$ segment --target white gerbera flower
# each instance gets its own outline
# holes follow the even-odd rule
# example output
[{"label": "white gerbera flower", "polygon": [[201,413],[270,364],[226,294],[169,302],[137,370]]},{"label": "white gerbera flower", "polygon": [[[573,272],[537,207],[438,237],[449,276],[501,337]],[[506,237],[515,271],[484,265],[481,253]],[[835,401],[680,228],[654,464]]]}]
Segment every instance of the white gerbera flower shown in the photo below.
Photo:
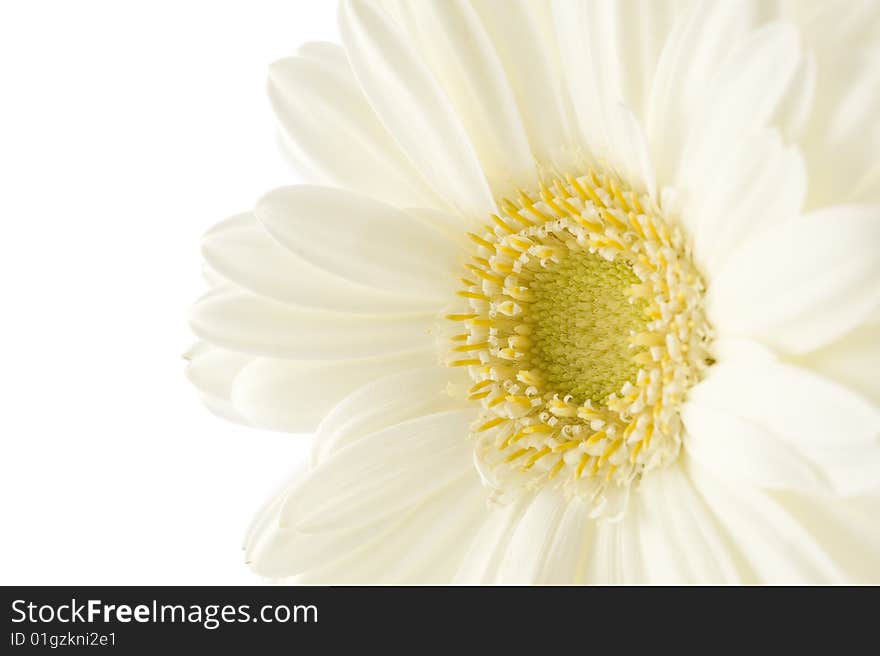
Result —
[{"label": "white gerbera flower", "polygon": [[312,43],[271,68],[270,94],[293,158],[318,186],[282,187],[208,233],[203,247],[213,288],[195,307],[191,325],[202,341],[192,353],[190,375],[213,410],[241,422],[288,432],[318,430],[314,454],[306,470],[261,512],[247,541],[247,559],[261,576],[312,582],[807,582],[880,580],[880,106],[880,5],[875,2],[717,2],[404,0],[344,3],[339,14],[344,47]]}]

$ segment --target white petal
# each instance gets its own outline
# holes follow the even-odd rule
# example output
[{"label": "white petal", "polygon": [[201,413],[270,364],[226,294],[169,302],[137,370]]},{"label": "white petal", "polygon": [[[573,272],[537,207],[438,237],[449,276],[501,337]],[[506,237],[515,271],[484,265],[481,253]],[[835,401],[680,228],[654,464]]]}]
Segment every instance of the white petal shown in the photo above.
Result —
[{"label": "white petal", "polygon": [[764,0],[754,0],[743,2],[701,2],[677,21],[664,46],[657,65],[648,106],[647,131],[654,153],[660,186],[664,186],[676,181],[676,174],[688,134],[704,104],[708,89],[717,70],[735,47],[739,46],[746,35],[759,24],[768,5]]},{"label": "white petal", "polygon": [[880,524],[877,520],[880,515],[880,495],[856,499],[825,498],[787,493],[778,493],[773,496],[786,511],[796,518],[815,538],[822,548],[846,574],[851,584],[880,584]]},{"label": "white petal", "polygon": [[485,518],[481,486],[473,479],[463,478],[408,508],[362,526],[323,532],[303,532],[283,522],[280,513],[285,497],[279,496],[264,514],[261,522],[251,533],[248,542],[248,559],[257,573],[274,578],[296,576],[295,582],[309,584],[356,584],[449,583],[462,558],[462,553]]},{"label": "white petal", "polygon": [[313,43],[302,47],[298,56],[285,58],[273,64],[269,72],[269,95],[285,136],[285,143],[293,156],[312,172],[315,181],[351,189],[395,205],[421,205],[436,206],[442,203],[401,151],[369,105],[350,69],[343,48],[327,43]]},{"label": "white petal", "polygon": [[[744,474],[751,465],[753,478],[766,484],[776,478],[774,485],[791,482],[801,489],[808,486],[808,471],[804,465],[806,461],[841,494],[857,493],[866,480],[859,473],[864,466],[875,467],[880,460],[880,412],[868,402],[844,388],[807,371],[790,365],[772,363],[743,365],[730,362],[715,365],[706,379],[691,390],[684,414],[688,429],[695,439],[696,455],[705,457],[724,468],[720,459],[726,455],[732,471]],[[771,436],[795,450],[802,457],[791,460],[789,469],[785,467],[786,449],[770,443]],[[742,445],[709,443],[714,440],[741,440]],[[754,451],[755,462],[749,463],[749,454]]]},{"label": "white petal", "polygon": [[717,522],[729,540],[745,582],[787,584],[842,582],[845,576],[814,537],[770,496],[748,486],[740,484],[729,484],[691,461],[688,465],[689,474],[696,488],[714,514]]},{"label": "white petal", "polygon": [[473,230],[473,222],[451,211],[445,211],[432,208],[415,207],[405,209],[406,213],[413,216],[443,232],[446,238],[455,244],[459,253],[469,249],[472,244],[466,235],[467,230]]},{"label": "white petal", "polygon": [[641,551],[640,536],[642,525],[641,511],[632,504],[620,521],[592,521],[592,538],[587,556],[576,580],[585,584],[598,585],[643,584],[646,580],[645,566]]},{"label": "white petal", "polygon": [[563,86],[558,53],[555,48],[555,38],[552,32],[552,18],[549,13],[549,2],[532,3],[527,0],[474,0],[473,5],[493,43],[513,91],[528,134],[532,152],[543,165],[567,164],[565,148],[573,143],[570,126],[568,101]]},{"label": "white petal", "polygon": [[468,437],[473,414],[469,409],[443,412],[406,421],[373,434],[331,455],[312,471],[288,501],[283,512],[286,520],[295,520],[297,526],[306,531],[318,531],[340,526],[353,527],[407,506],[420,497],[467,474],[474,476],[472,462],[472,446]]},{"label": "white petal", "polygon": [[477,156],[453,107],[412,43],[389,15],[384,15],[367,2],[347,1],[341,5],[339,18],[341,34],[355,74],[380,119],[412,162],[441,196],[465,215],[483,218],[494,210],[494,202]]},{"label": "white petal", "polygon": [[850,43],[820,59],[815,107],[802,141],[810,171],[810,207],[819,207],[846,202],[857,202],[857,195],[865,193],[860,189],[869,178],[872,168],[877,166],[877,152],[880,147],[880,129],[875,118],[880,112],[880,52],[875,43],[873,48],[853,48]]},{"label": "white petal", "polygon": [[271,534],[272,528],[275,524],[279,510],[283,505],[287,489],[294,487],[301,481],[306,472],[306,467],[299,465],[286,479],[283,484],[278,486],[275,491],[260,508],[255,515],[247,529],[244,541],[245,561],[250,564],[254,552],[260,549],[260,544],[267,535]]},{"label": "white petal", "polygon": [[525,497],[502,507],[493,506],[488,508],[486,520],[474,538],[462,559],[461,565],[454,578],[454,583],[471,585],[480,584],[490,584],[496,582],[497,571],[506,551],[507,547],[520,519],[528,506],[529,497]]},{"label": "white petal", "polygon": [[880,406],[880,333],[880,321],[869,321],[832,343],[812,352],[800,356],[796,361],[800,365],[818,372],[824,376],[847,386]]},{"label": "white petal", "polygon": [[842,202],[880,202],[880,169],[874,155],[880,147],[880,130],[872,117],[878,113],[880,74],[877,45],[880,34],[880,4],[872,0],[787,0],[786,11],[799,26],[807,46],[815,55],[817,70],[815,106],[802,142],[810,169],[810,207],[819,207]]},{"label": "white petal", "polygon": [[433,344],[429,332],[434,320],[432,314],[367,316],[304,310],[260,297],[236,288],[224,288],[208,294],[198,301],[191,311],[190,325],[196,335],[209,342],[228,349],[253,355],[310,360],[353,359],[422,350]]},{"label": "white petal", "polygon": [[674,584],[691,583],[710,584],[737,582],[740,578],[730,549],[730,545],[719,530],[710,509],[700,497],[679,465],[647,473],[631,502],[638,515],[638,537],[645,582],[656,584]]},{"label": "white petal", "polygon": [[[321,566],[337,564],[336,582],[357,578],[357,567],[374,567],[375,582],[404,576],[390,574],[400,556],[396,551],[394,536],[423,553],[425,536],[440,538],[451,533],[461,542],[461,531],[475,531],[480,519],[482,491],[470,464],[471,446],[467,439],[467,427],[472,417],[470,411],[454,411],[421,417],[389,427],[339,451],[323,461],[287,492],[274,520],[259,541],[259,549],[251,557],[257,570],[269,576],[288,576]],[[373,545],[368,556],[356,556],[363,545]],[[449,549],[457,546],[439,541],[435,547]],[[456,523],[469,510],[465,526]],[[443,531],[437,517],[449,519]],[[418,569],[418,563],[410,563],[413,569]],[[389,553],[397,557],[388,562]]]},{"label": "white petal", "polygon": [[417,3],[407,2],[399,3],[400,13],[407,29],[416,40],[420,51],[460,117],[496,196],[512,196],[518,188],[533,184],[536,177],[535,162],[512,89],[492,43],[472,6],[462,0],[423,0]]},{"label": "white petal", "polygon": [[229,400],[234,379],[240,373],[242,369],[255,359],[251,356],[222,349],[200,341],[185,356],[188,362],[186,373],[189,380],[202,392],[217,397]]},{"label": "white petal", "polygon": [[709,510],[678,467],[653,473],[643,481],[640,491],[631,498],[626,513],[620,521],[591,518],[593,507],[578,498],[568,499],[558,490],[547,489],[506,508],[496,510],[472,548],[457,579],[461,582],[564,584],[581,583],[718,583],[738,580],[739,576],[729,547],[718,530]]},{"label": "white petal", "polygon": [[316,465],[340,450],[360,440],[366,436],[394,425],[425,415],[456,409],[471,407],[461,398],[451,396],[447,390],[450,378],[448,369],[437,364],[376,378],[373,382],[360,387],[338,403],[325,417],[318,428],[315,441],[312,462]]},{"label": "white petal", "polygon": [[880,8],[874,0],[785,0],[785,14],[798,24],[805,40],[824,57],[829,51],[838,52],[844,47],[859,46],[876,38],[880,24]]},{"label": "white petal", "polygon": [[343,190],[324,187],[293,186],[276,189],[264,196],[257,204],[254,213],[272,235],[297,255],[330,273],[392,293],[434,296],[442,301],[448,298],[457,250],[452,242],[437,228],[386,204]]},{"label": "white petal", "polygon": [[430,298],[386,292],[333,275],[299,257],[276,241],[252,214],[242,214],[222,222],[207,232],[202,241],[202,253],[212,271],[219,273],[224,279],[262,296],[301,307],[342,312],[374,314],[407,312],[437,308],[438,302]]},{"label": "white petal", "polygon": [[243,368],[236,378],[231,393],[232,402],[239,413],[255,426],[287,432],[312,432],[338,401],[362,385],[387,374],[432,364],[435,357],[433,350],[428,349],[422,352],[403,354],[382,358],[321,362],[258,358]]},{"label": "white petal", "polygon": [[880,265],[877,255],[880,244],[880,206],[861,206],[836,208],[813,213],[766,231],[731,255],[723,269],[713,276],[707,298],[711,320],[720,334],[727,336],[749,336],[759,339],[787,353],[796,354],[817,348],[852,330],[880,305]]},{"label": "white petal", "polygon": [[787,141],[797,141],[804,135],[815,104],[817,93],[817,65],[814,53],[807,51],[804,55],[796,72],[791,79],[789,87],[784,94],[771,123],[781,129]]},{"label": "white petal", "polygon": [[872,204],[880,204],[880,163],[876,163],[869,168],[859,180],[856,184],[852,194],[852,201],[855,203]]},{"label": "white petal", "polygon": [[800,213],[806,193],[807,181],[803,160],[795,148],[785,145],[777,132],[768,130],[747,139],[706,175],[706,182],[693,189],[682,215],[682,220],[693,235],[695,256],[711,279],[712,272],[720,270],[730,254],[744,242],[767,229],[792,219]]},{"label": "white petal", "polygon": [[[465,478],[444,490],[410,513],[401,521],[373,541],[361,542],[341,559],[334,561],[330,565],[306,572],[296,581],[305,585],[346,583],[365,585],[388,584],[450,584],[461,562],[464,551],[486,518],[484,492],[475,479]],[[334,540],[322,554],[324,560],[338,552],[337,544]]]},{"label": "white petal", "polygon": [[610,162],[617,162],[618,169],[630,182],[633,188],[639,191],[645,191],[655,198],[657,193],[656,176],[646,136],[639,121],[628,107],[619,104],[610,117],[610,125],[617,127],[611,132],[614,145],[614,152],[622,154],[618,157],[609,159]]},{"label": "white petal", "polygon": [[214,413],[225,419],[239,423],[247,423],[247,421],[232,404],[231,398],[232,386],[237,376],[254,358],[248,355],[225,350],[202,342],[193,347],[186,356],[188,363],[186,374],[191,383],[198,389],[206,406]]},{"label": "white petal", "polygon": [[871,444],[867,445],[847,445],[810,448],[809,452],[814,461],[821,464],[828,478],[832,480],[839,497],[852,497],[869,494],[880,494],[880,439]]},{"label": "white petal", "polygon": [[563,494],[554,489],[544,489],[534,496],[531,502],[519,518],[508,543],[498,569],[496,582],[506,584],[529,584],[541,582],[544,578],[544,572],[551,550],[557,528],[565,513],[568,503]]},{"label": "white petal", "polygon": [[709,171],[733,149],[740,145],[744,139],[770,126],[773,119],[778,117],[802,65],[802,54],[800,50],[797,31],[790,24],[773,24],[757,30],[727,56],[704,91],[704,104],[698,111],[687,136],[679,176],[680,184],[690,191],[703,181]]},{"label": "white petal", "polygon": [[211,413],[224,420],[231,422],[248,426],[250,425],[247,421],[237,410],[230,401],[223,398],[212,396],[203,392],[200,396],[203,404]]},{"label": "white petal", "polygon": [[773,489],[790,489],[815,492],[827,490],[821,473],[793,447],[755,422],[735,415],[728,411],[721,411],[697,402],[689,402],[682,408],[682,417],[688,432],[684,441],[689,454],[707,468],[728,479]]},{"label": "white petal", "polygon": [[640,583],[644,581],[640,576],[642,562],[639,550],[637,525],[641,526],[641,519],[630,505],[620,521],[597,520],[592,516],[594,509],[590,503],[576,498],[568,499],[558,490],[548,489],[536,495],[517,518],[514,527],[499,559],[495,581],[499,583],[560,584],[583,583]]},{"label": "white petal", "polygon": [[619,157],[627,151],[617,149],[613,135],[619,128],[614,117],[621,105],[631,108],[638,120],[645,118],[645,110],[660,52],[673,25],[677,8],[673,2],[642,2],[635,0],[598,1],[594,0],[557,0],[553,6],[564,71],[571,95],[574,112],[585,140],[593,154],[608,158]]},{"label": "white petal", "polygon": [[202,278],[210,289],[226,286],[231,282],[228,279],[222,275],[207,263],[203,262],[202,265]]},{"label": "white petal", "polygon": [[824,445],[869,443],[876,438],[880,419],[880,413],[868,402],[838,385],[806,370],[791,365],[774,363],[739,365],[732,363],[718,363],[711,368],[709,376],[690,391],[690,400],[721,410],[727,410],[749,419],[796,443]]},{"label": "white petal", "polygon": [[[539,583],[558,585],[578,584],[597,581],[585,581],[588,562],[601,558],[594,552],[598,549],[597,538],[602,532],[595,519],[590,516],[592,508],[581,499],[575,498],[568,502],[553,534],[548,539],[545,558],[538,579]],[[609,526],[619,527],[618,523],[605,523]]]},{"label": "white petal", "polygon": [[775,363],[779,358],[772,349],[756,341],[745,338],[733,338],[723,337],[715,340],[712,344],[712,353],[716,360],[723,363],[730,362],[737,364],[744,365],[752,363],[762,365]]}]

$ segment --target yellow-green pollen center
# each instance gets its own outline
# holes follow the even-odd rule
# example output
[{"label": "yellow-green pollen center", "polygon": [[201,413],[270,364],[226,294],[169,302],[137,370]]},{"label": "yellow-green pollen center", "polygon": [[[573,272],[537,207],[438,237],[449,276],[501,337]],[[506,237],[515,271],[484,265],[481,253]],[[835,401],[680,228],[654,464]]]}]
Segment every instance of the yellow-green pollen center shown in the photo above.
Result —
[{"label": "yellow-green pollen center", "polygon": [[690,256],[688,242],[675,221],[669,220],[652,195],[633,189],[617,174],[591,171],[584,175],[552,178],[539,185],[537,193],[520,192],[516,201],[505,199],[482,231],[468,234],[474,245],[459,292],[460,307],[447,316],[451,329],[448,365],[466,368],[473,382],[466,396],[482,408],[472,432],[477,436],[475,460],[485,481],[501,495],[511,488],[532,487],[554,481],[572,493],[592,498],[598,506],[605,506],[611,491],[624,490],[649,470],[675,461],[680,450],[682,429],[679,410],[689,390],[712,362],[708,349],[713,335],[703,310],[704,284]]},{"label": "yellow-green pollen center", "polygon": [[629,335],[644,332],[646,322],[644,301],[631,302],[626,290],[640,281],[627,263],[621,260],[609,261],[598,255],[587,253],[570,253],[559,262],[535,274],[531,287],[535,299],[524,306],[524,322],[532,326],[531,368],[539,372],[550,388],[571,396],[573,401],[579,403],[589,400],[594,404],[603,404],[612,393],[619,392],[626,381],[634,383],[640,366],[631,358],[635,354]]}]

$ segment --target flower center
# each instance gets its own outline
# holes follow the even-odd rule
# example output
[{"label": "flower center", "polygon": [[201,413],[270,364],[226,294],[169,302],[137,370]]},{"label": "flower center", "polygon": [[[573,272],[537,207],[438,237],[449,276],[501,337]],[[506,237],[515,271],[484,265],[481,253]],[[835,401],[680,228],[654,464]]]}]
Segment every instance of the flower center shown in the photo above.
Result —
[{"label": "flower center", "polygon": [[549,388],[571,396],[573,402],[580,404],[589,399],[595,404],[601,404],[627,381],[635,382],[639,367],[631,356],[630,334],[645,331],[644,302],[630,302],[626,290],[639,281],[628,264],[620,259],[609,261],[596,254],[568,251],[558,261],[534,271],[529,285],[534,300],[524,304],[523,324],[529,327],[530,346],[528,368],[539,373]]},{"label": "flower center", "polygon": [[469,234],[474,246],[459,295],[464,307],[447,317],[455,327],[448,365],[466,367],[474,382],[467,397],[482,406],[481,417],[472,430],[478,436],[476,460],[486,481],[499,492],[554,481],[570,492],[604,502],[609,491],[628,487],[650,469],[670,463],[678,456],[682,437],[679,410],[688,389],[700,379],[711,360],[708,350],[712,332],[703,312],[704,284],[692,261],[684,236],[648,195],[637,193],[615,174],[590,174],[551,179],[533,196],[521,191],[517,201],[502,200],[502,210],[480,234]]}]

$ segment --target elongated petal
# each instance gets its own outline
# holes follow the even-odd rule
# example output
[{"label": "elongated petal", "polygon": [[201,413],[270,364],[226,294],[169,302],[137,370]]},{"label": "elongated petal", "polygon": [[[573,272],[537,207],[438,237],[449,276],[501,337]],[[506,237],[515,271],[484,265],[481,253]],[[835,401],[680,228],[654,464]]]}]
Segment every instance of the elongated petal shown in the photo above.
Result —
[{"label": "elongated petal", "polygon": [[690,391],[691,400],[721,410],[728,410],[749,418],[796,443],[821,445],[870,443],[876,438],[880,419],[880,413],[868,402],[838,385],[804,369],[786,364],[768,363],[764,365],[739,365],[735,363],[721,363],[712,368],[710,376]]},{"label": "elongated petal", "polygon": [[703,182],[694,187],[682,218],[694,238],[694,254],[711,280],[713,272],[720,271],[730,255],[739,246],[770,228],[780,225],[797,217],[801,211],[806,194],[807,182],[806,170],[801,156],[795,148],[785,145],[776,130],[765,130],[744,141],[715,167],[706,170]]},{"label": "elongated petal", "polygon": [[402,152],[370,106],[352,74],[344,51],[340,46],[328,43],[312,43],[302,47],[297,55],[277,61],[270,67],[268,88],[270,99],[283,131],[285,144],[302,166],[313,172],[313,181],[351,189],[398,206],[416,205],[439,206],[444,205]]},{"label": "elongated petal", "polygon": [[747,243],[729,258],[725,266],[712,279],[708,297],[710,316],[721,335],[755,337],[789,354],[802,353],[822,346],[855,328],[880,305],[880,261],[877,256],[880,239],[880,206],[858,206],[836,208],[812,213],[769,230]]},{"label": "elongated petal", "polygon": [[821,547],[847,575],[848,582],[861,585],[880,583],[880,560],[876,557],[880,550],[880,522],[876,521],[880,514],[880,493],[867,497],[843,500],[835,497],[821,497],[790,493],[775,493],[773,498],[803,526],[811,533]]},{"label": "elongated petal", "polygon": [[306,261],[272,237],[264,226],[251,214],[242,214],[225,221],[212,228],[204,237],[202,243],[203,256],[213,271],[222,275],[224,279],[259,295],[298,307],[341,312],[373,314],[390,313],[397,314],[440,307],[440,303],[435,299],[384,291],[336,276]]},{"label": "elongated petal", "polygon": [[513,196],[517,188],[533,184],[537,173],[535,160],[513,90],[493,44],[473,7],[464,0],[426,0],[419,2],[402,2],[397,5],[407,30],[417,42],[426,62],[460,117],[496,197],[504,195]]},{"label": "elongated petal", "polygon": [[[716,74],[725,61],[729,61],[734,71],[737,59],[730,55],[737,48],[746,51],[738,62],[743,65],[747,61],[761,63],[756,53],[749,55],[743,43],[747,36],[765,20],[770,4],[761,0],[734,3],[724,2],[700,2],[678,19],[663,48],[656,69],[647,110],[647,131],[653,150],[660,186],[676,182],[686,145],[701,116],[705,116],[705,104],[710,86],[715,83]],[[750,93],[760,93],[764,86],[764,80],[756,79]]]},{"label": "elongated petal", "polygon": [[880,34],[880,4],[869,0],[787,0],[784,4],[785,14],[798,25],[806,48],[815,61],[814,90],[805,128],[796,136],[805,154],[810,174],[808,207],[812,209],[844,202],[880,202],[880,177],[875,155],[880,145],[880,131],[873,117],[880,111],[880,70],[877,45]]},{"label": "elongated petal", "polygon": [[820,471],[793,447],[766,429],[752,421],[727,412],[716,410],[709,406],[691,402],[681,411],[688,433],[684,440],[689,454],[706,467],[733,480],[768,488],[820,492],[827,491],[824,479]]},{"label": "elongated petal", "polygon": [[230,393],[236,410],[255,426],[289,432],[312,432],[337,402],[362,385],[387,374],[424,366],[433,362],[435,353],[427,348],[425,351],[395,355],[389,357],[325,362],[259,358],[244,367],[236,377]]},{"label": "elongated petal", "polygon": [[569,101],[563,87],[559,58],[554,46],[555,41],[549,3],[532,3],[527,0],[474,0],[472,4],[479,15],[499,57],[513,91],[528,134],[532,152],[538,161],[546,166],[567,164],[567,148],[573,143],[571,126]]},{"label": "elongated petal", "polygon": [[511,539],[523,514],[528,507],[530,498],[526,497],[501,507],[491,507],[486,520],[482,525],[464,554],[459,568],[454,577],[454,582],[458,584],[488,584],[496,582],[498,570]]},{"label": "elongated petal", "polygon": [[618,149],[620,139],[614,137],[620,128],[617,116],[621,104],[631,110],[637,122],[645,119],[649,96],[659,56],[674,23],[678,7],[672,2],[641,2],[637,0],[602,1],[598,0],[557,0],[553,5],[563,70],[580,130],[592,153],[612,161],[626,155],[627,151]]},{"label": "elongated petal", "polygon": [[641,548],[642,513],[637,505],[633,504],[619,522],[599,522],[591,521],[591,533],[588,552],[583,563],[578,569],[577,583],[599,585],[645,584],[647,574]]},{"label": "elongated petal", "polygon": [[789,91],[801,69],[803,58],[796,29],[791,24],[772,24],[755,31],[727,56],[714,74],[708,88],[704,90],[702,106],[698,109],[688,133],[677,178],[680,185],[689,190],[696,187],[710,168],[745,139],[771,126],[779,116]]},{"label": "elongated petal", "polygon": [[807,371],[790,365],[772,363],[743,365],[731,362],[715,365],[707,379],[691,390],[683,415],[691,439],[685,443],[696,459],[721,472],[769,487],[819,491],[822,480],[840,494],[855,494],[874,484],[863,468],[876,471],[880,458],[880,412],[867,401],[844,388]]},{"label": "elongated petal", "polygon": [[846,581],[846,576],[820,542],[785,509],[766,494],[749,486],[727,482],[692,462],[688,462],[688,473],[700,495],[712,510],[717,522],[729,540],[730,547],[743,571],[744,583],[802,584],[807,583],[838,583]]},{"label": "elongated petal", "polygon": [[344,190],[309,186],[294,186],[277,189],[264,196],[253,211],[269,232],[289,249],[315,266],[355,283],[368,285],[389,293],[435,296],[439,299],[448,298],[456,252],[454,245],[440,230],[414,216],[380,202]]},{"label": "elongated petal", "polygon": [[880,321],[873,320],[866,322],[853,331],[817,350],[800,356],[796,361],[800,365],[818,372],[824,376],[847,386],[880,407],[880,337]]},{"label": "elongated petal", "polygon": [[880,7],[872,0],[786,0],[784,4],[785,13],[800,26],[805,40],[824,56],[829,50],[838,52],[843,45],[862,45],[866,42],[870,42],[880,33]]},{"label": "elongated petal", "polygon": [[358,0],[348,0],[341,5],[339,20],[342,38],[355,74],[380,119],[410,159],[437,192],[452,205],[466,215],[482,218],[494,210],[494,202],[476,153],[451,103],[423,60],[418,50],[391,17],[378,11],[372,4]]},{"label": "elongated petal", "polygon": [[[312,469],[284,495],[284,500],[272,510],[273,518],[264,528],[249,556],[256,570],[267,576],[290,576],[308,571],[311,578],[353,582],[363,580],[399,582],[410,577],[418,579],[431,578],[425,566],[440,559],[450,569],[457,565],[456,551],[464,551],[483,517],[482,491],[472,471],[470,446],[466,439],[467,427],[472,418],[470,411],[456,411],[424,416],[391,426],[338,451]],[[410,553],[404,568],[399,560],[404,553]]]},{"label": "elongated petal", "polygon": [[[814,208],[845,202],[859,202],[859,196],[864,197],[873,172],[877,165],[877,152],[880,147],[880,129],[875,118],[880,112],[880,51],[875,43],[872,48],[854,48],[850,43],[820,59],[815,107],[802,140],[810,171],[809,205]],[[878,191],[874,178],[874,192]]]},{"label": "elongated petal", "polygon": [[231,350],[253,355],[310,360],[353,359],[422,350],[429,347],[432,342],[429,331],[433,323],[433,315],[411,315],[365,316],[304,310],[256,296],[241,289],[225,288],[205,295],[194,307],[191,313],[190,324],[194,332],[204,340]]},{"label": "elongated petal", "polygon": [[[590,516],[590,506],[581,499],[569,499],[552,535],[547,536],[546,557],[536,579],[542,583],[556,585],[563,585],[601,582],[595,577],[587,574],[594,568],[603,572],[602,581],[607,580],[613,575],[615,567],[606,567],[605,555],[610,557],[610,553],[602,553],[604,541],[608,533],[614,533],[615,538],[624,525],[628,528],[632,522],[632,516],[625,516],[621,522],[599,524]],[[614,557],[617,563],[626,558],[626,546],[613,539],[608,541],[620,544],[621,549],[614,549]]]},{"label": "elongated petal", "polygon": [[234,407],[231,399],[233,383],[243,368],[254,360],[253,356],[229,351],[201,342],[191,349],[186,356],[188,363],[186,374],[191,383],[198,389],[204,403],[213,413],[225,419],[239,423],[248,423],[247,419]]},{"label": "elongated petal", "polygon": [[[741,576],[731,551],[731,547],[714,518],[714,509],[701,498],[679,464],[649,474],[633,499],[638,525],[637,534],[645,582],[656,584],[668,583],[727,583],[740,582]],[[622,537],[632,539],[631,534]]]},{"label": "elongated petal", "polygon": [[385,514],[411,503],[414,495],[426,485],[428,490],[453,481],[472,470],[470,444],[468,440],[468,428],[473,419],[471,410],[454,410],[409,420],[378,432],[333,454],[309,475],[296,494],[291,496],[283,513],[297,518],[297,525],[306,530],[315,530],[332,525],[355,526],[369,518],[368,513]]},{"label": "elongated petal", "polygon": [[200,341],[185,355],[188,362],[186,374],[188,378],[201,392],[230,401],[233,380],[243,369],[255,359],[248,355],[225,350]]},{"label": "elongated petal", "polygon": [[506,548],[497,573],[497,582],[508,584],[527,584],[539,582],[543,579],[544,569],[550,555],[556,532],[565,513],[568,503],[564,496],[554,489],[545,489],[537,494],[519,519]]},{"label": "elongated petal", "polygon": [[[341,582],[361,585],[392,584],[449,584],[462,558],[462,551],[472,540],[475,533],[486,519],[484,492],[473,479],[464,478],[432,497],[375,540],[362,542],[342,558],[322,567],[307,571],[297,578],[297,582],[305,584],[337,584]],[[328,555],[337,554],[338,541],[332,541],[321,555],[326,562]]]},{"label": "elongated petal", "polygon": [[546,489],[498,511],[474,543],[457,578],[459,582],[490,582],[506,584],[636,583],[731,582],[739,580],[740,576],[724,537],[718,529],[711,512],[680,468],[676,466],[653,472],[644,479],[640,488],[630,499],[625,514],[617,521],[593,517],[593,506],[583,499],[568,498],[558,490]]},{"label": "elongated petal", "polygon": [[389,426],[425,415],[471,407],[461,398],[450,395],[447,389],[449,382],[448,370],[438,365],[434,365],[387,375],[382,377],[377,376],[373,382],[360,387],[338,403],[324,418],[317,431],[312,461],[315,466],[341,449]]}]

